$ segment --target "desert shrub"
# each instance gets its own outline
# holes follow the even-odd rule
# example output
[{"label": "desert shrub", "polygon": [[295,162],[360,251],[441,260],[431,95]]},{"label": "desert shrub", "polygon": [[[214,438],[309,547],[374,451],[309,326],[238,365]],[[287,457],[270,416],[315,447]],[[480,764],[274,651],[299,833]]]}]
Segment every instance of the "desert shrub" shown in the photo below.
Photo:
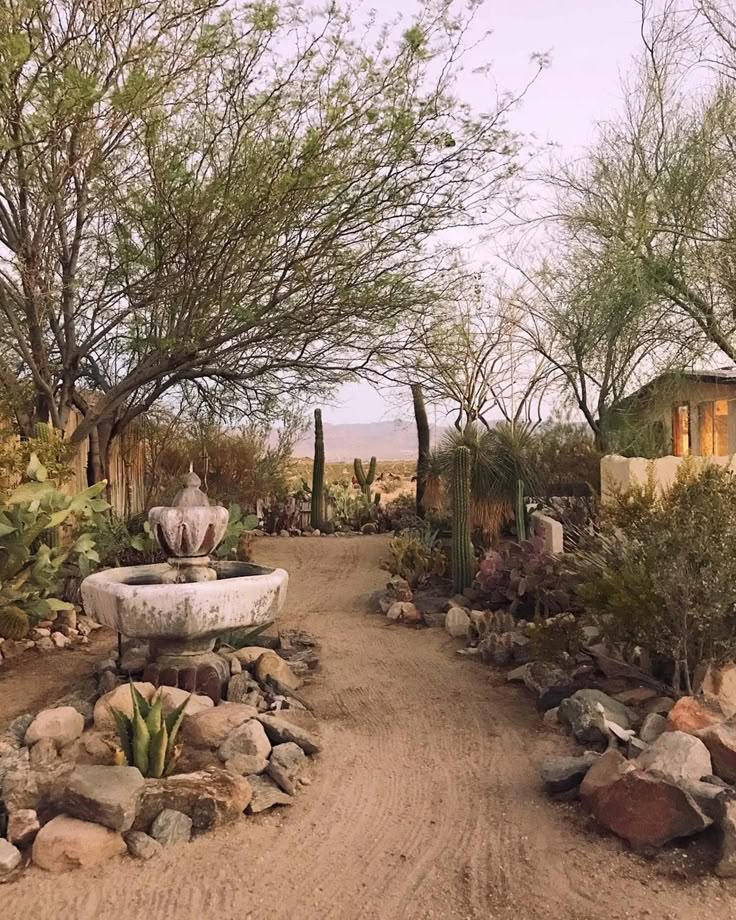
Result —
[{"label": "desert shrub", "polygon": [[651,482],[625,495],[615,496],[602,515],[599,531],[577,555],[575,568],[578,590],[589,611],[599,615],[600,624],[613,642],[642,646],[673,662],[673,689],[690,691],[692,674],[699,663],[730,658],[736,653],[736,480],[730,472],[715,465],[682,464],[674,485],[662,495],[656,493]]},{"label": "desert shrub", "polygon": [[530,650],[532,659],[558,663],[564,662],[575,656],[583,646],[584,637],[579,619],[574,613],[564,612],[536,622],[529,624],[526,631],[530,641]]},{"label": "desert shrub", "polygon": [[240,505],[233,503],[229,509],[229,519],[225,535],[215,551],[215,555],[220,558],[238,558],[242,561],[246,561],[251,557],[250,546],[250,534],[258,525],[258,518],[252,514],[243,514]]},{"label": "desert shrub", "polygon": [[94,569],[152,563],[164,560],[164,555],[158,547],[147,521],[138,519],[127,521],[111,512],[95,514],[91,520],[79,526],[94,540],[97,559],[83,561],[80,574],[85,575]]},{"label": "desert shrub", "polygon": [[490,550],[481,561],[476,578],[476,586],[482,593],[482,601],[492,608],[506,607],[517,616],[541,618],[571,609],[576,602],[570,591],[562,557],[546,551],[542,538],[533,537],[518,544],[510,542],[503,545],[500,550]]},{"label": "desert shrub", "polygon": [[60,433],[50,425],[39,423],[36,427],[36,437],[24,440],[20,440],[11,433],[6,434],[4,428],[0,427],[0,487],[10,489],[22,479],[31,460],[34,455],[45,470],[48,479],[57,483],[64,483],[73,475],[69,462],[75,454],[76,447],[63,439]]},{"label": "desert shrub", "polygon": [[422,530],[425,522],[416,514],[416,500],[412,494],[401,494],[385,504],[383,509],[388,529],[399,533],[406,530]]},{"label": "desert shrub", "polygon": [[393,575],[398,575],[405,579],[412,587],[419,587],[427,583],[431,578],[444,576],[447,569],[447,557],[439,542],[438,532],[428,530],[422,531],[408,531],[395,536],[389,544],[390,557],[383,565]]},{"label": "desert shrub", "polygon": [[270,429],[258,425],[228,431],[216,426],[196,426],[179,424],[174,420],[164,418],[148,425],[147,506],[169,503],[181,484],[181,479],[193,461],[210,499],[226,506],[236,503],[251,510],[259,499],[272,498],[277,501],[285,498],[289,490],[289,466],[294,435],[290,429],[281,432],[275,445],[270,442]]},{"label": "desert shrub", "polygon": [[602,454],[596,447],[587,429],[574,423],[558,422],[538,430],[538,436],[531,447],[531,459],[537,478],[538,488],[540,496],[581,495],[600,492],[600,462]]},{"label": "desert shrub", "polygon": [[64,495],[48,478],[47,471],[35,455],[31,455],[24,482],[10,493],[0,493],[0,635],[9,638],[19,638],[25,635],[33,622],[54,618],[59,611],[73,608],[72,604],[59,598],[67,566],[79,566],[98,561],[94,541],[85,530],[72,537],[45,542],[45,537],[75,520],[85,520],[107,508],[107,503],[99,497],[105,486],[104,481],[74,496]]}]

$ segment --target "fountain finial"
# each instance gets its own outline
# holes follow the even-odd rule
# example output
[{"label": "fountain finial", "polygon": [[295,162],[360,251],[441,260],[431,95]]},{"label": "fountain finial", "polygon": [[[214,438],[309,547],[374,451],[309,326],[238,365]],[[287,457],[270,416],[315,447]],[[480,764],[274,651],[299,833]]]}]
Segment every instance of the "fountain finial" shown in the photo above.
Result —
[{"label": "fountain finial", "polygon": [[184,475],[183,480],[183,486],[177,493],[174,498],[172,505],[174,507],[209,507],[210,503],[206,495],[200,488],[201,480],[193,470],[193,465],[190,460],[190,465],[189,472]]}]

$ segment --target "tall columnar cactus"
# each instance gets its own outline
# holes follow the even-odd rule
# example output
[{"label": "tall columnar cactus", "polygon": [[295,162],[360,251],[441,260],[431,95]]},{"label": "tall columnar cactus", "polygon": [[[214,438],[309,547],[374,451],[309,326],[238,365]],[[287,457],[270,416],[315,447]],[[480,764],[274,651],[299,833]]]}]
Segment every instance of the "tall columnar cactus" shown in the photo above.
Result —
[{"label": "tall columnar cactus", "polygon": [[472,570],[473,552],[471,536],[469,508],[471,485],[471,452],[467,447],[459,446],[454,450],[452,491],[453,497],[452,546],[452,570],[454,589],[459,594],[472,583]]},{"label": "tall columnar cactus", "polygon": [[354,468],[355,476],[364,495],[369,502],[372,498],[371,487],[375,479],[376,471],[376,457],[374,456],[370,459],[368,472],[366,473],[361,459],[357,458],[354,459]]},{"label": "tall columnar cactus", "polygon": [[422,388],[420,384],[412,384],[411,387],[418,442],[416,485],[416,509],[418,517],[424,517],[424,510],[423,503],[427,474],[427,467],[430,451],[430,432],[425,402]]},{"label": "tall columnar cactus", "polygon": [[324,513],[324,473],[325,467],[324,438],[321,409],[314,409],[314,454],[311,501],[311,526],[316,529],[322,526]]},{"label": "tall columnar cactus", "polygon": [[526,509],[524,497],[524,493],[525,487],[524,483],[521,479],[517,479],[516,490],[515,513],[515,519],[517,538],[520,541],[526,540],[527,535],[526,528]]}]

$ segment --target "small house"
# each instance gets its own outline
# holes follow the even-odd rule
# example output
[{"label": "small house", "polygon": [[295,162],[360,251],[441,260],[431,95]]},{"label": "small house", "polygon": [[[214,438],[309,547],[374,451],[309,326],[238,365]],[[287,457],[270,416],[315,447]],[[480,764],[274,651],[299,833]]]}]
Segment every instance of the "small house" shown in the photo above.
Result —
[{"label": "small house", "polygon": [[638,425],[648,430],[652,436],[650,441],[659,444],[659,453],[677,456],[728,456],[736,453],[736,367],[719,369],[670,372],[658,376],[628,397],[621,411],[625,416],[627,426]]}]

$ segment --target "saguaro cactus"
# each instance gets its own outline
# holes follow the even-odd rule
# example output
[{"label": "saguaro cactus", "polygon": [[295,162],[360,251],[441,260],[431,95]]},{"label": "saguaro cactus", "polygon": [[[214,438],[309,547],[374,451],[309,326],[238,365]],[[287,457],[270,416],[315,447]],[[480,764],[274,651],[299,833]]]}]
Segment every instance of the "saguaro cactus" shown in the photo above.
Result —
[{"label": "saguaro cactus", "polygon": [[354,458],[354,468],[355,476],[362,491],[368,501],[371,501],[371,487],[375,479],[376,471],[376,457],[374,456],[370,459],[368,472],[366,473],[363,466],[362,460],[358,458]]},{"label": "saguaro cactus", "polygon": [[418,517],[424,517],[423,501],[426,484],[426,473],[428,460],[430,452],[430,432],[425,402],[422,388],[420,384],[412,384],[411,387],[418,442],[416,482],[416,509]]},{"label": "saguaro cactus", "polygon": [[324,439],[321,410],[315,408],[314,415],[314,454],[311,501],[311,526],[316,529],[321,527],[323,522],[324,506],[324,470],[325,466]]},{"label": "saguaro cactus", "polygon": [[454,589],[459,594],[472,583],[472,568],[473,552],[471,536],[469,511],[471,480],[471,453],[467,447],[459,446],[454,450],[452,492],[453,498],[452,547],[452,569]]}]

